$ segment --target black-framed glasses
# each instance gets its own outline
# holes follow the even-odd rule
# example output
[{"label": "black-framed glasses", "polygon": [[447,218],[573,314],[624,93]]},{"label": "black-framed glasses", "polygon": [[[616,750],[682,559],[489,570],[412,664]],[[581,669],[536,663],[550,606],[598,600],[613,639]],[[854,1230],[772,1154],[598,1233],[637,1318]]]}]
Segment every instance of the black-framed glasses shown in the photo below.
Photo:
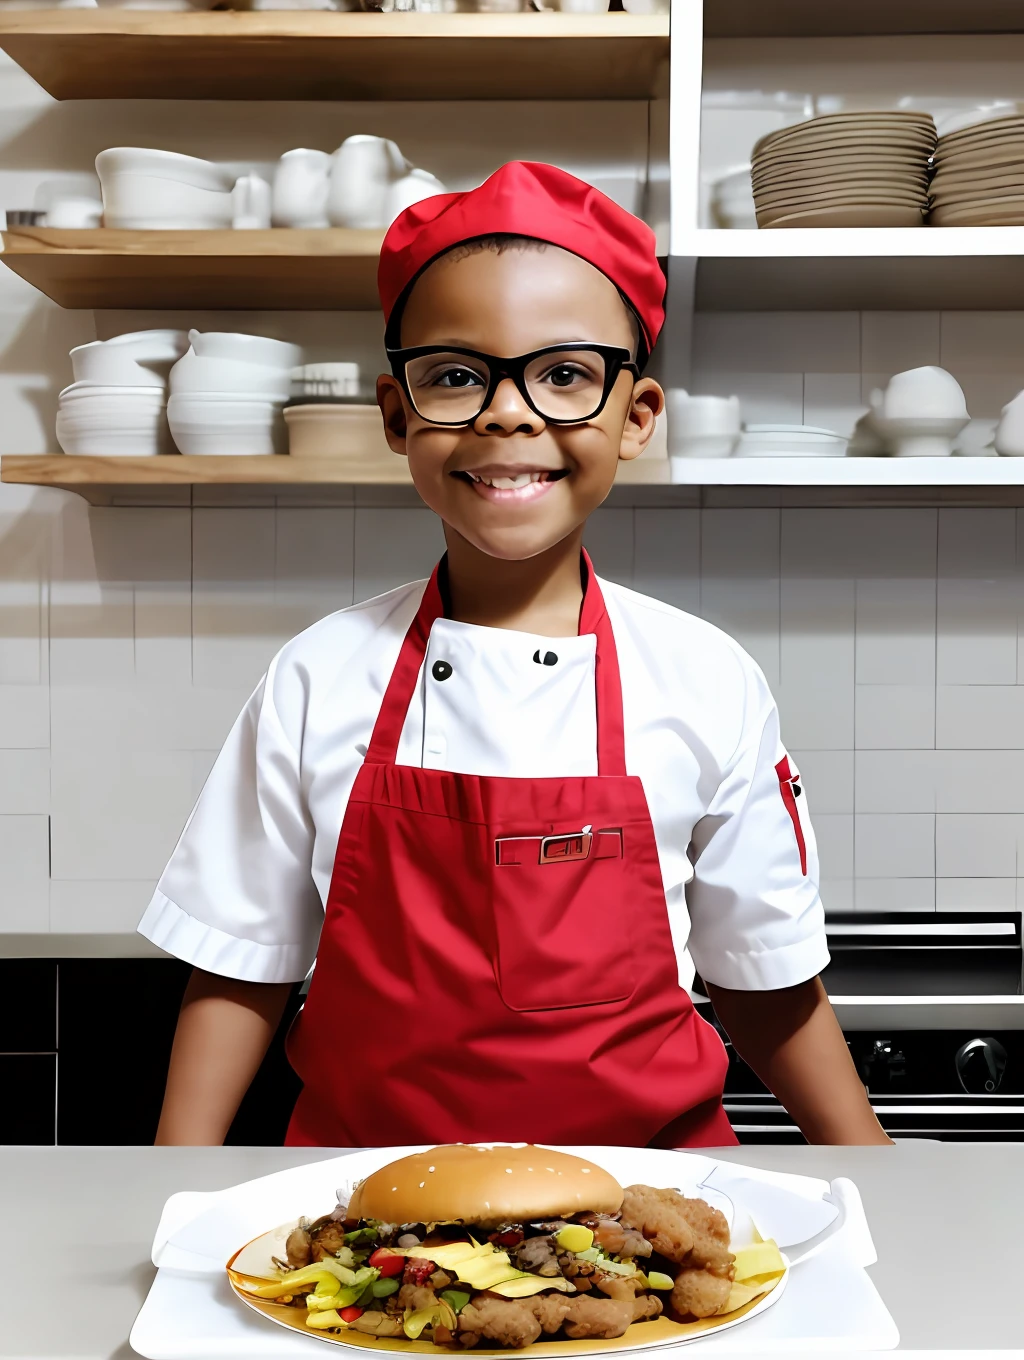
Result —
[{"label": "black-framed glasses", "polygon": [[447,426],[469,425],[490,405],[500,382],[511,379],[530,409],[548,423],[565,424],[584,422],[600,414],[621,371],[626,370],[639,377],[639,368],[626,348],[590,343],[549,346],[517,357],[501,357],[458,347],[430,346],[386,350],[392,369],[418,416],[432,424]]}]

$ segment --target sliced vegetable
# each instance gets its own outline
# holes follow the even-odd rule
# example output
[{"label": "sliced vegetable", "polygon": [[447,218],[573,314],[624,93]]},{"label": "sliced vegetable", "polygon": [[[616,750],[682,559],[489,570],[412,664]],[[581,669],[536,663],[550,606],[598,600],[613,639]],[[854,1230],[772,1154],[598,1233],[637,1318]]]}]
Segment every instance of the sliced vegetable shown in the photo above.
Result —
[{"label": "sliced vegetable", "polygon": [[294,1292],[298,1287],[307,1285],[314,1286],[323,1281],[333,1284],[335,1290],[340,1286],[349,1285],[356,1280],[356,1273],[348,1270],[329,1258],[286,1274],[278,1280],[269,1281],[260,1285],[242,1284],[245,1290],[256,1297],[273,1299]]},{"label": "sliced vegetable", "polygon": [[339,1314],[343,1321],[350,1324],[363,1315],[364,1310],[356,1306],[351,1306],[339,1310]]},{"label": "sliced vegetable", "polygon": [[570,1224],[556,1233],[555,1242],[564,1250],[576,1253],[586,1251],[592,1247],[594,1240],[594,1232],[582,1225]]},{"label": "sliced vegetable", "polygon": [[443,1326],[454,1332],[459,1324],[454,1311],[448,1303],[439,1299],[436,1304],[423,1308],[406,1312],[403,1321],[404,1333],[411,1339],[416,1340],[428,1326]]},{"label": "sliced vegetable", "polygon": [[439,1297],[449,1304],[449,1305],[457,1315],[468,1304],[471,1297],[470,1292],[458,1290],[450,1289],[442,1292]]},{"label": "sliced vegetable", "polygon": [[306,1314],[306,1326],[318,1330],[344,1329],[348,1325],[336,1310]]},{"label": "sliced vegetable", "polygon": [[622,1276],[634,1276],[637,1272],[637,1267],[634,1261],[618,1261],[611,1259],[600,1259],[597,1264],[599,1269],[614,1274]]},{"label": "sliced vegetable", "polygon": [[344,1234],[343,1241],[350,1246],[359,1243],[371,1243],[376,1239],[378,1232],[378,1226],[366,1227],[359,1228]]},{"label": "sliced vegetable", "polygon": [[405,1261],[405,1253],[382,1248],[371,1254],[368,1261],[369,1266],[378,1270],[381,1276],[385,1278],[400,1275],[404,1269]]},{"label": "sliced vegetable", "polygon": [[596,1262],[600,1260],[602,1256],[600,1248],[592,1246],[586,1250],[575,1253],[579,1259],[591,1262]]},{"label": "sliced vegetable", "polygon": [[735,1250],[735,1278],[743,1280],[752,1275],[772,1274],[784,1272],[785,1264],[777,1245],[773,1240],[766,1240]]},{"label": "sliced vegetable", "polygon": [[388,1297],[398,1291],[400,1286],[398,1280],[393,1277],[382,1277],[373,1282],[371,1287],[373,1296],[379,1299]]},{"label": "sliced vegetable", "polygon": [[544,1277],[532,1274],[524,1274],[518,1278],[491,1286],[491,1292],[495,1293],[507,1298],[524,1298],[549,1290],[554,1290],[569,1294],[577,1292],[574,1284],[563,1277]]},{"label": "sliced vegetable", "polygon": [[373,1292],[373,1288],[376,1281],[371,1281],[364,1289],[356,1301],[356,1303],[360,1308],[364,1308],[370,1304],[375,1296]]},{"label": "sliced vegetable", "polygon": [[668,1291],[674,1287],[674,1281],[671,1276],[659,1271],[652,1271],[647,1274],[647,1285],[651,1290]]},{"label": "sliced vegetable", "polygon": [[363,1291],[362,1285],[353,1287],[343,1287],[334,1294],[328,1295],[309,1294],[306,1300],[307,1308],[311,1311],[322,1311],[347,1307],[355,1304]]}]

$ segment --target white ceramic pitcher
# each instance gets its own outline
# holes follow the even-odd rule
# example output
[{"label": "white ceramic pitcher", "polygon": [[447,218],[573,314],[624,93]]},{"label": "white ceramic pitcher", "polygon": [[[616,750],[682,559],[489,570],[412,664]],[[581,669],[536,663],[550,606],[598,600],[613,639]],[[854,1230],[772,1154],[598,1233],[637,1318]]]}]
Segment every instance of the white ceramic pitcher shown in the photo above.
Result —
[{"label": "white ceramic pitcher", "polygon": [[346,139],[332,157],[326,215],[333,226],[351,228],[379,228],[388,225],[389,198],[393,185],[408,175],[413,168],[393,141],[370,135],[355,135]]}]

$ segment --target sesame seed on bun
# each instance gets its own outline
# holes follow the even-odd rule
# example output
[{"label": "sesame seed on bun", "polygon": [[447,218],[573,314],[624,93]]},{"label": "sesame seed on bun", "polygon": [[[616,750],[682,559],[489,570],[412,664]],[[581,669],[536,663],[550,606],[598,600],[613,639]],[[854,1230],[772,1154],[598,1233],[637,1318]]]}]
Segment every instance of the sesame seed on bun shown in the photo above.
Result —
[{"label": "sesame seed on bun", "polygon": [[394,1223],[461,1222],[486,1226],[554,1219],[589,1211],[614,1214],[620,1210],[624,1190],[608,1172],[584,1159],[534,1145],[499,1145],[453,1144],[404,1157],[371,1174],[356,1187],[348,1208],[348,1220],[373,1219]]}]

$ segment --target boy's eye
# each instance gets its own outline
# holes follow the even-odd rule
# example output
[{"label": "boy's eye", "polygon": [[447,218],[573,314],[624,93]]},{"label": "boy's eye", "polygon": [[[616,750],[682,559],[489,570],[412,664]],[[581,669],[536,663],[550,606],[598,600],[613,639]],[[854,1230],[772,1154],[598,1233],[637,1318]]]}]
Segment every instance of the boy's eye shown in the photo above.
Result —
[{"label": "boy's eye", "polygon": [[569,387],[575,382],[587,379],[589,375],[585,374],[579,368],[566,364],[560,364],[548,372],[547,379],[556,387]]},{"label": "boy's eye", "polygon": [[464,388],[483,385],[481,376],[468,368],[453,367],[444,370],[435,375],[432,380],[432,385],[450,388]]}]

